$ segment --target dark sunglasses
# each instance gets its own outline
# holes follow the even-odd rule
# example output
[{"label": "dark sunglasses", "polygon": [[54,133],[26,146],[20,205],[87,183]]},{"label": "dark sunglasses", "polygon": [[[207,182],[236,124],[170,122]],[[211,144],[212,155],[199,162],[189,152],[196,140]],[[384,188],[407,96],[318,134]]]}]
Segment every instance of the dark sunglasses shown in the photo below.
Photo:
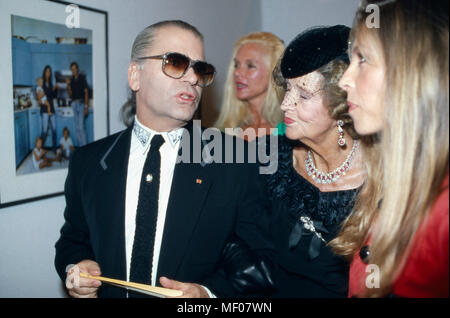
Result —
[{"label": "dark sunglasses", "polygon": [[162,55],[142,57],[138,58],[139,60],[148,59],[162,59],[162,70],[164,74],[172,78],[178,79],[183,77],[186,73],[191,66],[198,79],[198,85],[202,87],[206,87],[212,84],[216,71],[214,66],[203,61],[191,60],[189,57],[179,53],[169,52]]}]

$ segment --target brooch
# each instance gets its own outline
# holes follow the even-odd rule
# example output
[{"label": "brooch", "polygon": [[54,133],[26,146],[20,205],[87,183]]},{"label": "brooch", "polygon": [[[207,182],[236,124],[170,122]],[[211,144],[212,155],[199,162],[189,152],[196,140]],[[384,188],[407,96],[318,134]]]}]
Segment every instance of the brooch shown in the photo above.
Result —
[{"label": "brooch", "polygon": [[296,247],[299,243],[303,235],[307,235],[305,234],[304,229],[314,234],[311,240],[309,245],[308,252],[310,259],[314,259],[319,256],[321,247],[323,243],[327,244],[321,233],[317,231],[319,230],[325,233],[329,233],[327,229],[324,226],[322,222],[313,221],[310,217],[305,216],[301,216],[299,219],[300,222],[296,222],[296,223],[291,232],[289,238],[289,248],[292,249]]},{"label": "brooch", "polygon": [[315,228],[314,223],[309,217],[301,216],[300,219],[301,223],[302,221],[303,223],[304,228],[312,232],[320,239],[326,244],[326,242],[323,238],[321,234],[322,233],[317,232]]}]

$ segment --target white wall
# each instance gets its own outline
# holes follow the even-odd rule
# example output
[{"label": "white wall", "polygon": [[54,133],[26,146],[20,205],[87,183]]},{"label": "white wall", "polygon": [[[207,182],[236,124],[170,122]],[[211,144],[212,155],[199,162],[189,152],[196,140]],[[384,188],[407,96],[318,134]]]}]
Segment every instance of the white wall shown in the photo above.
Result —
[{"label": "white wall", "polygon": [[262,26],[263,30],[272,32],[284,40],[286,45],[298,34],[308,28],[313,26],[342,24],[351,26],[355,12],[359,4],[360,0],[267,0],[261,0],[262,14]]},{"label": "white wall", "polygon": [[[127,95],[127,87],[126,74],[132,42],[137,33],[145,27],[160,20],[180,18],[195,25],[205,36],[206,51],[207,59],[217,66],[218,72],[216,84],[205,92],[204,105],[210,105],[202,111],[207,124],[211,123],[220,102],[222,88],[234,41],[244,34],[261,29],[275,33],[288,43],[298,33],[308,27],[320,24],[335,24],[340,23],[350,25],[358,0],[320,0],[316,1],[298,0],[137,0],[79,0],[74,3],[108,11],[109,27],[109,82],[110,114],[111,134],[124,128],[119,119],[118,112]],[[65,295],[53,266],[54,252],[54,244],[59,236],[59,230],[63,223],[64,197],[58,197],[36,202],[0,209],[0,297],[60,297]]]},{"label": "white wall", "polygon": [[64,296],[64,290],[53,266],[54,254],[54,245],[59,236],[59,230],[63,223],[63,211],[65,204],[64,196],[44,200],[34,203],[19,205],[0,210],[0,297],[59,297]]}]

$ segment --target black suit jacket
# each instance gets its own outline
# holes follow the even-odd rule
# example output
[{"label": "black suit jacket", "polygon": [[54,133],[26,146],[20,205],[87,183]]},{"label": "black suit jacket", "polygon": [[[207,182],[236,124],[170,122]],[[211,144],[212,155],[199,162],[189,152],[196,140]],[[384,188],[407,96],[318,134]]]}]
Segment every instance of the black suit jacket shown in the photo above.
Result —
[{"label": "black suit jacket", "polygon": [[[272,250],[271,244],[267,239],[267,202],[257,163],[185,163],[181,162],[176,164],[169,198],[158,267],[157,282],[162,275],[179,281],[203,284],[219,297],[236,296],[220,266],[221,252],[228,239],[234,234],[244,240],[254,251],[266,253]],[[66,276],[65,269],[68,264],[75,264],[85,259],[92,259],[99,263],[103,276],[126,280],[125,231],[125,197],[128,161],[132,129],[128,129],[78,149],[71,158],[65,186],[66,205],[65,214],[65,223],[61,230],[61,236],[56,245],[55,266],[60,277],[64,280]],[[99,297],[125,297],[125,290],[104,284],[98,291]],[[200,134],[191,122],[186,126],[180,151],[184,151],[187,141],[193,146],[195,133]],[[219,134],[223,151],[227,137],[236,143],[236,138]],[[217,143],[211,148],[204,140],[200,147],[215,150],[221,148]]]}]

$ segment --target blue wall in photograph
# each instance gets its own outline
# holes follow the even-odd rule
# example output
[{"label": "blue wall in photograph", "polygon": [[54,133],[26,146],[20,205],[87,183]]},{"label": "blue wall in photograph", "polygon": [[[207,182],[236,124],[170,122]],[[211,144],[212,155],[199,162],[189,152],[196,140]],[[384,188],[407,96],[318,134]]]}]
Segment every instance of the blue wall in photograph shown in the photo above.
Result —
[{"label": "blue wall in photograph", "polygon": [[22,160],[28,155],[29,151],[29,145],[28,124],[27,111],[22,111],[14,113],[15,145],[15,154],[16,168]]},{"label": "blue wall in photograph", "polygon": [[30,43],[14,38],[12,38],[12,55],[13,77],[13,85],[33,86],[31,72],[32,67],[31,60],[32,62],[31,54]]},{"label": "blue wall in photograph", "polygon": [[[34,92],[36,85],[36,79],[42,76],[43,69],[47,65],[52,66],[52,74],[53,84],[55,84],[54,71],[70,70],[70,64],[74,61],[78,63],[80,72],[85,74],[89,87],[92,88],[92,45],[88,44],[56,44],[28,43],[24,41],[13,37],[12,44],[13,85],[18,86],[32,86]],[[21,112],[15,112],[15,134],[16,168],[34,147],[36,137],[41,134],[42,124],[39,109],[34,108]],[[62,116],[57,112],[56,116],[57,136],[57,144],[59,147],[59,141],[62,135],[62,128],[66,126],[68,127],[75,146],[79,145],[76,137],[74,120],[73,116]],[[91,108],[89,114],[85,120],[88,143],[93,141],[93,114]],[[51,131],[50,128],[44,146],[50,148],[52,145]]]},{"label": "blue wall in photograph", "polygon": [[41,120],[40,111],[39,109],[30,109],[26,112],[28,112],[28,117],[29,139],[29,150],[32,151],[35,147],[35,142],[37,137],[41,135],[42,128],[42,124]]},{"label": "blue wall in photograph", "polygon": [[[32,64],[31,72],[31,76],[34,83],[37,77],[41,77],[43,70],[46,65],[51,65],[53,72],[59,70],[70,70],[70,64],[74,61],[78,63],[80,72],[84,72],[89,86],[92,88],[92,45],[49,44],[35,44],[30,44],[31,54],[31,66]],[[55,79],[53,75],[53,83],[55,83]]]},{"label": "blue wall in photograph", "polygon": [[[12,38],[13,74],[13,85],[35,86],[37,78],[42,76],[43,69],[47,65],[51,66],[53,72],[59,70],[70,70],[70,64],[74,61],[78,63],[80,71],[86,74],[86,77],[89,87],[92,88],[92,45],[88,44],[81,44],[77,45],[69,44],[52,44],[28,43],[22,40],[16,38]],[[55,83],[54,73],[53,76],[53,83]]]}]

